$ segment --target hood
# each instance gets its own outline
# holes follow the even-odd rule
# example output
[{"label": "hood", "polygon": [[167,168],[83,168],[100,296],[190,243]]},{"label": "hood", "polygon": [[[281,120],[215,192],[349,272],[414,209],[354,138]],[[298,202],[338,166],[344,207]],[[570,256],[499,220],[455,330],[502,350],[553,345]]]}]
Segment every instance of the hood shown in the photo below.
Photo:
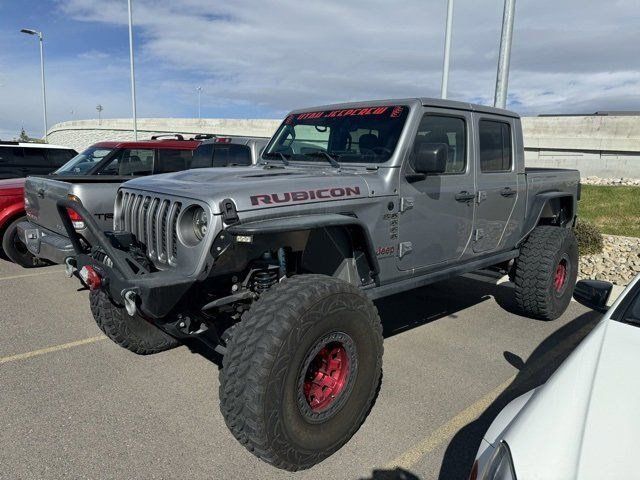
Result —
[{"label": "hood", "polygon": [[11,195],[21,195],[23,191],[25,181],[24,177],[19,179],[10,179],[0,180],[0,196]]},{"label": "hood", "polygon": [[236,168],[218,168],[198,169],[140,178],[126,182],[122,187],[181,197],[190,198],[208,203],[215,214],[220,213],[219,202],[224,199],[233,199],[238,212],[258,209],[341,200],[352,198],[366,197],[370,194],[366,183],[358,173],[316,168],[298,168],[294,167],[267,169],[260,167],[238,167]]},{"label": "hood", "polygon": [[638,474],[633,452],[640,439],[640,416],[637,409],[640,404],[640,376],[637,371],[640,355],[640,328],[611,320],[602,320],[545,384],[537,389],[502,436],[510,447],[518,480],[528,480],[632,478]]}]

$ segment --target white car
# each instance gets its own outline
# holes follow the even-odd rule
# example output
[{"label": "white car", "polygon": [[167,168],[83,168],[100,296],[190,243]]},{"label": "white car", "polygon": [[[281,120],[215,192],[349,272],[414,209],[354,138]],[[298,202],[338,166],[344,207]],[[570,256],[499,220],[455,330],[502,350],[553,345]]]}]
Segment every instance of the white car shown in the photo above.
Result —
[{"label": "white car", "polygon": [[571,354],[545,384],[515,399],[504,408],[492,423],[481,443],[470,479],[475,480],[573,480],[640,479],[640,466],[636,457],[640,451],[640,275],[626,289],[607,311],[606,303],[612,287],[610,283],[593,280],[583,280],[576,285],[574,297],[578,302],[606,314],[594,329]]}]

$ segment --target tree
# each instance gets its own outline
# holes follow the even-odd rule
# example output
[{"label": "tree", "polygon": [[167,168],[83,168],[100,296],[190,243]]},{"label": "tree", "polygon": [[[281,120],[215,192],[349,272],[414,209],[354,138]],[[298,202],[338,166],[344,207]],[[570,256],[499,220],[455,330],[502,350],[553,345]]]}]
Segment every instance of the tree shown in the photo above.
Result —
[{"label": "tree", "polygon": [[36,138],[30,137],[26,132],[24,128],[22,126],[20,134],[17,140],[20,142],[31,143],[46,143],[44,140]]}]

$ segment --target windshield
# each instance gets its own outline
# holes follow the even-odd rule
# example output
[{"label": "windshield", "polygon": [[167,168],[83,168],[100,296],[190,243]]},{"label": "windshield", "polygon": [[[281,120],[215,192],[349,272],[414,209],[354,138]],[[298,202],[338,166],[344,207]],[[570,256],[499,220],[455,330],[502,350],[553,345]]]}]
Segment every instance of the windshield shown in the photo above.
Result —
[{"label": "windshield", "polygon": [[311,112],[289,115],[278,129],[263,158],[281,160],[299,160],[329,163],[333,161],[356,163],[382,163],[387,161],[393,154],[405,123],[410,108],[406,106],[377,106],[371,107]]},{"label": "windshield", "polygon": [[74,157],[53,173],[59,175],[81,175],[86,173],[94,167],[110,153],[114,150],[112,148],[98,147],[90,147]]}]

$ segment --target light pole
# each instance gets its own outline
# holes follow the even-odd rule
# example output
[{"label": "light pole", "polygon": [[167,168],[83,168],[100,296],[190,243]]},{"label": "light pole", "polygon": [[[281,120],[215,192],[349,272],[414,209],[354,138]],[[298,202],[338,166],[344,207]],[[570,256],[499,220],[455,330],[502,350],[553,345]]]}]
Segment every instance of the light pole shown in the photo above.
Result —
[{"label": "light pole", "polygon": [[103,106],[100,104],[99,103],[96,107],[97,112],[98,110],[98,115],[99,125],[101,125],[101,113],[103,110]]},{"label": "light pole", "polygon": [[134,136],[134,140],[138,140],[137,131],[137,122],[136,99],[135,81],[134,58],[133,36],[132,15],[132,0],[128,0],[128,15],[129,37],[130,63],[131,88],[132,102],[133,126]]},{"label": "light pole", "polygon": [[441,99],[447,99],[450,54],[452,31],[453,9],[454,0],[447,0],[447,15],[445,37],[444,55],[441,90]]},{"label": "light pole", "polygon": [[202,87],[198,86],[196,89],[198,93],[198,120],[201,120],[201,97]]},{"label": "light pole", "polygon": [[46,97],[45,76],[44,65],[43,42],[43,33],[32,29],[28,29],[24,28],[20,30],[23,33],[30,35],[38,35],[39,43],[41,70],[42,97],[43,107],[43,114],[44,136],[45,142],[47,139],[47,108]]},{"label": "light pole", "polygon": [[513,31],[515,7],[515,0],[505,0],[503,15],[503,20],[499,55],[497,71],[496,84],[494,102],[494,106],[501,108],[506,108],[506,104],[507,96],[511,49]]}]

